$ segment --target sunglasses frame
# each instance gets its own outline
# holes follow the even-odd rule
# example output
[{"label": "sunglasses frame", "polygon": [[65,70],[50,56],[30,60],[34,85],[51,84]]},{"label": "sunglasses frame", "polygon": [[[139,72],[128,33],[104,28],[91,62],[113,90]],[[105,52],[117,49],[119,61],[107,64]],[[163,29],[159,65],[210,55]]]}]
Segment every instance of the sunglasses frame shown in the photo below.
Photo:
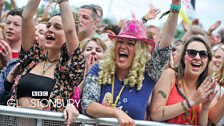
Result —
[{"label": "sunglasses frame", "polygon": [[204,59],[208,58],[208,52],[204,50],[199,51],[194,49],[187,49],[186,52],[189,57],[193,58],[197,56],[198,53],[200,55],[198,56],[202,59]]}]

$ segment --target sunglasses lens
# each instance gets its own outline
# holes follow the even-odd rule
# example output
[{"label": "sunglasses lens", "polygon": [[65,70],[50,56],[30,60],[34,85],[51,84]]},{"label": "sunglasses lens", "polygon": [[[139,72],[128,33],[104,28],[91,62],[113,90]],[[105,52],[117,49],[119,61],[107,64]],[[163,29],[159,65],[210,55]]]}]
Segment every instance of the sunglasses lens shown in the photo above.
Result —
[{"label": "sunglasses lens", "polygon": [[199,56],[202,58],[207,58],[208,54],[206,51],[199,51]]},{"label": "sunglasses lens", "polygon": [[190,49],[186,51],[188,52],[187,53],[189,57],[193,58],[197,55],[197,51],[195,50]]}]

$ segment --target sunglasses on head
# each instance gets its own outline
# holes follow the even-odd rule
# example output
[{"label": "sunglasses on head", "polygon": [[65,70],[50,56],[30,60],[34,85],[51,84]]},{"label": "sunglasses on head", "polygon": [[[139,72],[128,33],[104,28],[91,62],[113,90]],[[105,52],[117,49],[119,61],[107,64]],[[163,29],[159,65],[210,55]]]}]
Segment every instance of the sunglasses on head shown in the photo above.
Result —
[{"label": "sunglasses on head", "polygon": [[224,49],[224,44],[220,45],[216,45],[212,47],[212,50],[213,52],[218,50],[220,47],[223,51]]},{"label": "sunglasses on head", "polygon": [[198,51],[193,49],[189,49],[185,52],[187,52],[188,56],[192,58],[196,57],[197,54],[199,54],[200,58],[203,59],[207,58],[208,56],[208,52],[203,50],[202,51]]}]

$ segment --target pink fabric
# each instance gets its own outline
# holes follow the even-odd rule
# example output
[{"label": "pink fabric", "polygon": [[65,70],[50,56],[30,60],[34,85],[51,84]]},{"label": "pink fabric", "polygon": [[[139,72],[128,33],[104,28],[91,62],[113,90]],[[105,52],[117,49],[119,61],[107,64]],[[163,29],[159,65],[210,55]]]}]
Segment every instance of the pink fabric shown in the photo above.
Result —
[{"label": "pink fabric", "polygon": [[79,112],[81,112],[81,92],[79,87],[77,86],[76,86],[73,91],[72,99],[75,101],[73,105],[76,107]]},{"label": "pink fabric", "polygon": [[145,28],[142,22],[138,20],[127,20],[124,24],[124,25],[121,29],[118,35],[113,35],[109,34],[109,38],[111,39],[120,38],[135,39],[140,40],[146,43],[146,44],[153,45],[154,43],[155,42],[151,39],[147,38],[147,33]]}]

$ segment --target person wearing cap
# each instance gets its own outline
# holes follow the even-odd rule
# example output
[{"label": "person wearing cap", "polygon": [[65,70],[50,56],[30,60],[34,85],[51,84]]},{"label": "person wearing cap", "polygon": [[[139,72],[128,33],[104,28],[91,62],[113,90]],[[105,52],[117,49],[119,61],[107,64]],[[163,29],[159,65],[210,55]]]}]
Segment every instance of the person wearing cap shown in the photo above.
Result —
[{"label": "person wearing cap", "polygon": [[[150,95],[155,83],[159,77],[163,67],[166,63],[168,59],[169,55],[169,47],[173,38],[177,23],[178,13],[172,11],[169,15],[168,20],[164,28],[163,35],[155,50],[152,52],[152,56],[148,52],[150,46],[147,46],[154,42],[147,38],[146,31],[144,27],[142,22],[137,20],[127,20],[118,35],[114,36],[110,35],[110,37],[113,41],[111,47],[107,50],[103,59],[100,63],[93,66],[90,70],[85,79],[81,105],[83,113],[96,118],[104,117],[117,118],[121,126],[122,125],[135,125],[133,119],[141,120],[145,119],[145,115]],[[180,0],[172,0],[172,4],[180,5]],[[153,59],[149,60],[151,56]]]}]

